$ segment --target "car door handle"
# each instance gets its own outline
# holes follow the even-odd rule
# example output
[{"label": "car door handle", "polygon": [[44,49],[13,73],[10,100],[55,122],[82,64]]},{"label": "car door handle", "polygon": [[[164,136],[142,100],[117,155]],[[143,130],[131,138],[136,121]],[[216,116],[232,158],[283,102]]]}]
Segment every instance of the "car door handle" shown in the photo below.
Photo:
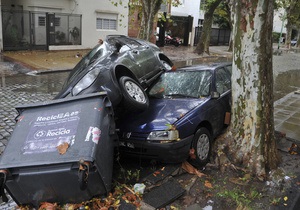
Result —
[{"label": "car door handle", "polygon": [[132,51],[134,54],[138,54],[138,50],[134,50]]}]

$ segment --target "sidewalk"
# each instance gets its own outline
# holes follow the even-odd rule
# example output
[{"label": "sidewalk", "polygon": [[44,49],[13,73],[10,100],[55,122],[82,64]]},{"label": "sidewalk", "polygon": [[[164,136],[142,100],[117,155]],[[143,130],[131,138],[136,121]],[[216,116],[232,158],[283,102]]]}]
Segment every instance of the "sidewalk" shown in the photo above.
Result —
[{"label": "sidewalk", "polygon": [[[3,55],[6,60],[18,63],[28,68],[28,71],[33,71],[40,72],[51,71],[68,70],[72,69],[89,50],[90,49],[84,50],[76,50],[54,51],[16,51],[4,52]],[[181,46],[177,47],[173,46],[166,46],[159,48],[173,61],[184,61],[194,59],[199,59],[203,58],[208,59],[214,57],[231,57],[232,52],[227,52],[227,46],[210,47],[210,55],[199,55],[193,52],[196,47],[191,47]]]},{"label": "sidewalk", "polygon": [[275,130],[281,132],[281,133],[285,133],[287,138],[299,144],[300,142],[300,109],[300,90],[293,92],[278,100],[274,103],[274,118]]}]

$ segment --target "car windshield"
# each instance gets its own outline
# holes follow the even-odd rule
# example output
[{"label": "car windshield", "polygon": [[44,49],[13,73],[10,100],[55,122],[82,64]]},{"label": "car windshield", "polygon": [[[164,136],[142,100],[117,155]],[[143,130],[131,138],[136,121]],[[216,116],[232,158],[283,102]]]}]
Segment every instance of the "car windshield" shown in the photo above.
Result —
[{"label": "car windshield", "polygon": [[106,55],[110,52],[109,49],[108,45],[105,41],[104,43],[100,45],[96,45],[88,54],[84,56],[80,62],[78,63],[74,69],[78,70],[86,68],[89,65],[93,63],[94,63],[94,61],[101,57],[105,56]]},{"label": "car windshield", "polygon": [[192,98],[207,97],[210,93],[212,74],[209,70],[202,70],[200,71],[172,71],[162,74],[160,78],[155,82],[155,84],[148,89],[148,93],[150,97],[161,98]]},{"label": "car windshield", "polygon": [[96,45],[88,54],[86,54],[74,68],[70,74],[68,80],[67,80],[68,82],[64,84],[66,87],[68,84],[70,82],[78,75],[83,71],[87,69],[86,67],[92,64],[101,57],[104,57],[111,52],[111,50],[108,43],[106,42],[104,42],[104,43],[100,45],[101,44]]}]

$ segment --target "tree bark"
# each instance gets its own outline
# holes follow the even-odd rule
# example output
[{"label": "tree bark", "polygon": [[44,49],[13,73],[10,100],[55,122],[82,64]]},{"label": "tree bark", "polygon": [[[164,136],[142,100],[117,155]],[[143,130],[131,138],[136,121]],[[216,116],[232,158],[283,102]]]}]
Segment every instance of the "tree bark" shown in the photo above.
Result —
[{"label": "tree bark", "polygon": [[262,179],[265,178],[267,170],[276,168],[278,164],[278,154],[274,134],[273,101],[273,80],[272,57],[272,39],[273,17],[273,0],[233,0],[232,9],[234,19],[233,38],[233,58],[232,81],[232,112],[231,125],[226,135],[233,139],[229,145],[228,156],[233,158],[233,162],[246,168],[254,175]]},{"label": "tree bark", "polygon": [[138,37],[145,40],[150,41],[152,36],[154,35],[153,32],[153,26],[155,17],[159,10],[163,0],[141,0],[142,6],[142,11],[143,15],[142,17],[141,26]]},{"label": "tree bark", "polygon": [[232,52],[233,50],[233,38],[232,34],[233,28],[233,21],[231,9],[232,7],[231,3],[233,3],[229,0],[227,0],[227,4],[226,6],[228,13],[228,17],[230,29],[231,33],[230,34],[229,46],[228,47],[228,52]]},{"label": "tree bark", "polygon": [[209,6],[204,15],[203,29],[197,45],[195,51],[195,53],[200,54],[198,55],[205,53],[209,54],[209,49],[210,39],[211,29],[213,21],[213,14],[215,10],[218,6],[222,0],[214,0]]},{"label": "tree bark", "polygon": [[285,45],[289,50],[291,47],[291,43],[292,29],[292,25],[289,20],[288,18],[287,20],[286,29],[286,34]]},{"label": "tree bark", "polygon": [[287,22],[286,27],[287,31],[285,43],[286,47],[289,48],[291,47],[291,42],[292,28],[297,25],[299,25],[299,21],[300,15],[299,16],[300,4],[300,0],[290,0],[288,1],[282,1],[284,2],[283,6],[285,9]]}]

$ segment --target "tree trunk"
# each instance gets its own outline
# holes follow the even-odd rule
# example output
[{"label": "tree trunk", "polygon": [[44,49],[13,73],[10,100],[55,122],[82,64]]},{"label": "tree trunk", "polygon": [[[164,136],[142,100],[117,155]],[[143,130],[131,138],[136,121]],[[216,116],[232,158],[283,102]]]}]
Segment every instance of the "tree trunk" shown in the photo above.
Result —
[{"label": "tree trunk", "polygon": [[291,43],[292,29],[292,25],[290,23],[289,19],[287,19],[286,30],[286,34],[285,45],[289,50],[291,47]]},{"label": "tree trunk", "polygon": [[138,37],[145,40],[150,41],[153,35],[153,26],[155,17],[159,10],[163,0],[141,0],[142,6],[142,11],[143,15],[142,17],[141,26]]},{"label": "tree trunk", "polygon": [[230,38],[229,43],[228,52],[232,52],[233,50],[233,35],[232,37],[233,31],[233,15],[231,11],[232,6],[231,3],[233,3],[229,0],[227,0],[227,4],[226,8],[227,8],[229,14],[228,15],[229,24],[231,33],[230,34]]},{"label": "tree trunk", "polygon": [[273,80],[272,57],[272,38],[273,16],[273,0],[233,0],[233,6],[232,10],[234,18],[233,38],[233,58],[232,81],[232,115],[231,124],[227,134],[232,140],[229,146],[228,156],[233,158],[234,163],[245,167],[254,175],[263,179],[266,175],[266,170],[276,168],[278,164],[278,155],[274,134],[273,101]]},{"label": "tree trunk", "polygon": [[211,29],[213,21],[213,14],[215,10],[218,6],[222,0],[214,0],[209,6],[204,15],[204,19],[202,32],[200,37],[199,40],[199,41],[195,50],[195,53],[200,54],[198,55],[205,53],[209,54],[209,49],[210,39]]},{"label": "tree trunk", "polygon": [[292,27],[298,25],[300,16],[299,14],[300,6],[300,1],[298,0],[288,0],[290,1],[286,1],[287,5],[285,5],[285,9],[287,21],[286,27],[287,31],[285,43],[286,47],[290,49],[291,47],[291,43]]},{"label": "tree trunk", "polygon": [[231,35],[230,36],[230,37],[228,49],[227,51],[230,52],[234,51],[233,50],[233,41]]}]

